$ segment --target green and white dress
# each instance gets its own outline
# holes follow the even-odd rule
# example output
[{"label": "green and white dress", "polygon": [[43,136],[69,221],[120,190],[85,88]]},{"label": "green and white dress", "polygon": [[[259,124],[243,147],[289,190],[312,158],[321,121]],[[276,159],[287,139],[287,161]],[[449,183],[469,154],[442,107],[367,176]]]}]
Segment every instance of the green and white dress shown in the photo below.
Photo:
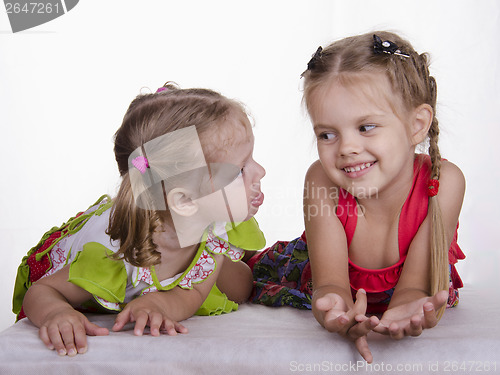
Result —
[{"label": "green and white dress", "polygon": [[[222,254],[236,262],[242,258],[245,250],[259,250],[265,246],[265,239],[255,219],[251,219],[227,231],[220,228],[226,223],[216,223],[204,233],[199,247],[191,263],[185,271],[165,280],[158,280],[154,267],[136,267],[123,260],[115,260],[108,257],[119,249],[120,245],[119,241],[114,241],[106,234],[113,201],[105,195],[86,211],[77,215],[61,226],[53,228],[45,234],[37,245],[28,252],[18,269],[13,300],[13,311],[20,319],[25,316],[22,310],[22,301],[27,290],[36,280],[54,273],[70,263],[69,281],[91,293],[95,299],[80,307],[87,311],[121,311],[124,306],[133,299],[150,292],[169,290],[177,286],[186,289],[191,289],[193,285],[205,281],[215,270],[217,266],[213,254]],[[197,315],[215,315],[236,310],[238,305],[229,299],[214,286],[206,300],[197,312]],[[213,233],[224,233],[217,236]]]}]

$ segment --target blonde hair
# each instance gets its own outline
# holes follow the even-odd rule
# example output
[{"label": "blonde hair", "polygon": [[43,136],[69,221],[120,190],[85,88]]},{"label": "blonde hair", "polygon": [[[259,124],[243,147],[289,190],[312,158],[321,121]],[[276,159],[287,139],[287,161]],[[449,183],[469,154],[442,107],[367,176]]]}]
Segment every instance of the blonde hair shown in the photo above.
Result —
[{"label": "blonde hair", "polygon": [[[436,110],[437,88],[435,79],[429,73],[429,57],[427,53],[418,54],[409,42],[393,33],[382,31],[378,31],[340,40],[317,52],[308,65],[308,69],[301,75],[304,79],[304,93],[303,99],[309,112],[312,105],[312,93],[324,85],[332,83],[332,78],[337,78],[341,81],[348,81],[353,74],[368,73],[382,73],[387,77],[394,92],[399,97],[400,103],[405,111],[409,111],[424,103],[430,105],[433,111],[432,123],[428,132],[428,151],[431,161],[431,174],[430,178],[438,180],[440,176],[441,157],[438,145],[439,131],[438,121],[435,114]],[[449,286],[448,263],[448,251],[441,213],[437,197],[429,197],[429,210],[432,221],[432,226],[430,246],[431,250],[430,279],[430,295],[434,295],[441,290],[448,290]],[[390,41],[396,44],[403,56],[385,53],[374,54],[374,34],[380,37],[381,41]],[[444,308],[438,312],[438,318],[443,314]],[[392,106],[397,115],[398,106]]]},{"label": "blonde hair", "polygon": [[[113,259],[123,259],[135,266],[146,267],[160,263],[161,255],[152,239],[154,231],[160,231],[169,211],[160,211],[153,209],[145,209],[138,206],[133,193],[129,172],[129,156],[147,142],[174,131],[194,126],[200,138],[204,155],[210,157],[214,147],[208,143],[221,131],[228,131],[223,125],[229,117],[236,116],[243,123],[247,116],[245,109],[239,102],[229,99],[214,91],[206,89],[180,89],[167,82],[163,91],[152,94],[139,95],[131,103],[115,136],[114,152],[122,180],[118,193],[114,201],[107,231],[112,240],[120,240],[120,249],[114,254]],[[165,161],[175,164],[176,160]]]}]

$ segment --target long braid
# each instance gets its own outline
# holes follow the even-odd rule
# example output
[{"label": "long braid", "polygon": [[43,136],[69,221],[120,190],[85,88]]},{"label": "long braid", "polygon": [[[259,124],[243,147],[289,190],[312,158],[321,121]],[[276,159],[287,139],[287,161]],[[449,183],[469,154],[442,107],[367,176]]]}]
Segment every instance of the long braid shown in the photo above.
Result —
[{"label": "long braid", "polygon": [[[438,201],[437,196],[429,197],[429,211],[431,215],[432,222],[431,239],[431,296],[442,290],[447,290],[449,286],[448,265],[448,251],[444,227],[442,219],[442,215]],[[439,131],[438,121],[434,113],[432,122],[428,133],[429,141],[429,154],[431,161],[431,173],[430,178],[440,181],[441,157],[438,145]],[[434,110],[436,99],[436,83],[434,77],[429,77],[429,83],[431,95],[431,101]],[[445,305],[438,312],[438,318],[439,320],[444,312]]]}]

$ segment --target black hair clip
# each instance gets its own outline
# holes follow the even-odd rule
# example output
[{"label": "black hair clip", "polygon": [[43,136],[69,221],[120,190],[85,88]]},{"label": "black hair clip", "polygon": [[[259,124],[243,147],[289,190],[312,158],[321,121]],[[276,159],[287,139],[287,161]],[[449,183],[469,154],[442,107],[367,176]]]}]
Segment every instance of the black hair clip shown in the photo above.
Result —
[{"label": "black hair clip", "polygon": [[307,70],[313,70],[315,67],[317,63],[321,58],[322,50],[323,50],[321,46],[320,45],[310,60],[307,65]]},{"label": "black hair clip", "polygon": [[396,44],[390,41],[382,41],[380,37],[374,34],[373,36],[374,42],[373,46],[375,54],[379,54],[384,53],[392,55],[395,55],[407,58],[409,57],[409,55],[402,53],[399,48]]}]

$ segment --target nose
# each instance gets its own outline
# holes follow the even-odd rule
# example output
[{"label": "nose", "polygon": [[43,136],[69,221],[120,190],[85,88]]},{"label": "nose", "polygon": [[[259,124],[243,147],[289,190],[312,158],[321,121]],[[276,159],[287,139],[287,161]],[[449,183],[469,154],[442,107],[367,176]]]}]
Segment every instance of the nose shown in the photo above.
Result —
[{"label": "nose", "polygon": [[257,173],[256,171],[256,176],[259,181],[266,175],[266,171],[265,170],[263,166],[262,168],[262,165],[257,162],[256,161]]},{"label": "nose", "polygon": [[362,146],[362,142],[360,138],[357,134],[343,134],[340,139],[339,146],[339,155],[344,156],[351,155],[360,153]]}]

